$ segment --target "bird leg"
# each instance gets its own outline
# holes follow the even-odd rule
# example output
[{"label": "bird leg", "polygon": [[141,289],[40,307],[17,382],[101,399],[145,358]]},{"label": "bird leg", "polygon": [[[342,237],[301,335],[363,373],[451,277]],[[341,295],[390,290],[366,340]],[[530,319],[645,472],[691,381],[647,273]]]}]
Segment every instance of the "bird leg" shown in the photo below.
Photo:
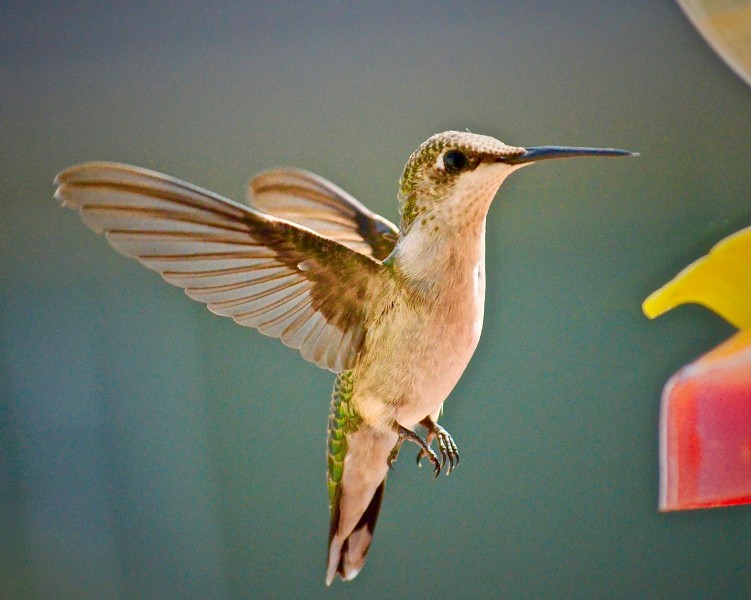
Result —
[{"label": "bird leg", "polygon": [[[428,445],[436,438],[442,458],[441,467],[445,466],[447,459],[449,463],[446,474],[448,476],[459,463],[459,457],[458,448],[452,437],[444,428],[433,421],[430,417],[427,417],[419,423],[429,431],[425,439]],[[417,456],[417,464],[421,467],[421,461],[426,455],[425,451],[421,449]]]},{"label": "bird leg", "polygon": [[391,451],[387,460],[387,464],[391,468],[397,457],[402,444],[407,440],[417,444],[421,449],[421,454],[429,458],[434,466],[434,479],[440,474],[441,468],[441,463],[435,453],[430,446],[429,442],[412,431],[395,422],[392,426],[393,431],[397,433],[399,437],[395,445]]}]

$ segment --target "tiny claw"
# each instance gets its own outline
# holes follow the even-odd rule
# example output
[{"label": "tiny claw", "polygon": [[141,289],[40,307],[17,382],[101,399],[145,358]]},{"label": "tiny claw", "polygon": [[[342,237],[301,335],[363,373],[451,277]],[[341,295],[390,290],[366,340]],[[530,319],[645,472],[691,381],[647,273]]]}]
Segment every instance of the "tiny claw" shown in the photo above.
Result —
[{"label": "tiny claw", "polygon": [[428,457],[434,465],[434,472],[433,479],[436,479],[441,472],[442,466],[436,454],[431,451],[431,454],[428,455]]},{"label": "tiny claw", "polygon": [[417,464],[419,468],[423,468],[422,467],[421,459],[426,457],[430,459],[434,466],[434,480],[440,474],[443,464],[438,459],[437,455],[427,445],[428,451],[421,449],[417,457]]},{"label": "tiny claw", "polygon": [[[446,472],[447,477],[458,464],[459,456],[457,446],[452,437],[442,427],[437,432],[438,443],[444,462],[448,459],[448,466]],[[435,425],[437,429],[439,426]]]},{"label": "tiny claw", "polygon": [[443,436],[439,435],[438,438],[438,444],[440,452],[442,457],[442,461],[441,466],[443,467],[445,466],[448,454],[446,446],[444,442]]},{"label": "tiny claw", "polygon": [[389,454],[387,458],[387,465],[389,469],[393,470],[393,465],[397,460],[399,452],[401,445],[401,439],[392,449]]}]

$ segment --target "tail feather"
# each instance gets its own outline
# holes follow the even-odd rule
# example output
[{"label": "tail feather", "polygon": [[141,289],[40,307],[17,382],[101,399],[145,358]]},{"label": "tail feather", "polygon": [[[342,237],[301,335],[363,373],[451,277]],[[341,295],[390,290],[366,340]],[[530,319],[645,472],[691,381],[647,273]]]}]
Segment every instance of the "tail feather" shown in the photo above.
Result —
[{"label": "tail feather", "polygon": [[376,490],[365,511],[351,533],[343,538],[338,535],[339,523],[339,510],[332,514],[332,520],[329,543],[329,557],[326,582],[330,586],[337,573],[343,581],[348,581],[356,577],[364,564],[369,549],[371,544],[385,489],[385,478]]}]

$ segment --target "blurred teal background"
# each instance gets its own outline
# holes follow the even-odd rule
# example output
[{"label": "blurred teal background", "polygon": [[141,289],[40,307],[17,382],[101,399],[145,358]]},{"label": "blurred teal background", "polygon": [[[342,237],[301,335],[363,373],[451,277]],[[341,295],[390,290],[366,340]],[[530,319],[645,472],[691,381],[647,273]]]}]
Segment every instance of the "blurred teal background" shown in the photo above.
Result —
[{"label": "blurred teal background", "polygon": [[[641,299],[724,236],[751,223],[751,92],[709,49],[672,1],[574,1],[525,3],[217,3],[10,3],[0,19],[0,258],[0,597],[44,599],[305,598],[739,598],[751,595],[751,511],[747,507],[662,515],[657,512],[657,410],[662,385],[674,371],[730,335],[731,328],[700,307],[683,307],[652,323],[640,314]],[[429,134],[454,128],[489,134],[516,145],[554,144],[616,146],[642,152],[640,159],[558,161],[523,170],[505,184],[488,218],[486,326],[478,351],[449,401],[442,421],[462,449],[461,469],[436,481],[404,457],[393,471],[369,561],[354,583],[323,585],[328,523],[324,458],[327,411],[333,378],[279,343],[210,313],[137,263],[121,257],[52,199],[52,178],[62,168],[88,159],[115,160],[153,168],[241,200],[251,174],[275,165],[294,165],[325,176],[392,220],[397,220],[396,184],[407,157]]]}]

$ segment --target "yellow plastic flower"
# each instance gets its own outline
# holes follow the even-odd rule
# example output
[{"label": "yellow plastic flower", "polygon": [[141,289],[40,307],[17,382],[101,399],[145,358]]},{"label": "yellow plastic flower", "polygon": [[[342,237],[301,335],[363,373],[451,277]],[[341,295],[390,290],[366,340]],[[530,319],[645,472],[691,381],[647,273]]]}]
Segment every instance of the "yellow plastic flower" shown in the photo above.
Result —
[{"label": "yellow plastic flower", "polygon": [[688,303],[698,303],[714,311],[739,329],[751,329],[751,226],[726,238],[713,247],[708,254],[688,266],[669,282],[654,292],[644,301],[642,308],[647,317],[652,319],[681,304]]}]

